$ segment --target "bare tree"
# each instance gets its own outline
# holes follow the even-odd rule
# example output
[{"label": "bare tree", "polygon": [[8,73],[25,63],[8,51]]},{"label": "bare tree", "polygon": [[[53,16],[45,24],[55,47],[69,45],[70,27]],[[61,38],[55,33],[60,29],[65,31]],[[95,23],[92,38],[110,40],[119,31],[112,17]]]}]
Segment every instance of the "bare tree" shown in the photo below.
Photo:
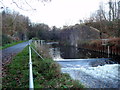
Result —
[{"label": "bare tree", "polygon": [[118,3],[118,15],[117,16],[119,20],[120,18],[120,0]]},{"label": "bare tree", "polygon": [[113,21],[117,19],[119,14],[119,6],[120,8],[119,3],[120,1],[112,0],[110,0],[109,3],[109,21]]},{"label": "bare tree", "polygon": [[[32,5],[26,0],[19,0],[15,1],[17,0],[12,0],[11,5],[14,4],[18,7],[16,8],[18,8],[25,11],[36,10],[33,6],[32,8]],[[51,2],[51,0],[34,0],[34,2],[39,2],[37,3],[41,2],[45,5],[46,2]],[[0,8],[3,9],[4,9],[8,6],[5,5],[3,0],[0,1],[0,2],[2,6]],[[31,9],[28,9],[22,6],[26,5]]]}]

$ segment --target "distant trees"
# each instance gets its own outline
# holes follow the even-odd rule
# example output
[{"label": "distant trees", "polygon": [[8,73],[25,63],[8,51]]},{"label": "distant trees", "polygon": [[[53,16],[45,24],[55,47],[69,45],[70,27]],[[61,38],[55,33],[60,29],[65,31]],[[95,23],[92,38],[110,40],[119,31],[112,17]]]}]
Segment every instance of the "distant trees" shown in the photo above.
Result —
[{"label": "distant trees", "polygon": [[3,22],[2,27],[2,34],[4,34],[8,36],[10,38],[14,40],[18,40],[17,39],[21,40],[25,40],[26,38],[26,33],[28,29],[29,20],[28,17],[26,17],[22,15],[20,15],[20,14],[15,12],[11,12],[3,11],[2,14],[2,24]]},{"label": "distant trees", "polygon": [[3,10],[2,14],[1,12],[2,16],[2,40],[4,44],[7,43],[11,43],[9,42],[16,40],[14,41],[19,40],[25,40],[30,39],[34,37],[36,37],[40,39],[47,40],[57,40],[59,39],[59,35],[60,29],[58,29],[58,28],[54,26],[55,27],[51,28],[47,25],[42,23],[36,24],[31,22],[28,17],[26,17],[22,15],[17,12],[13,11],[15,12],[11,12],[10,10]]},{"label": "distant trees", "polygon": [[51,40],[56,40],[54,41],[60,40],[60,31],[62,31],[55,26],[53,26],[50,32],[51,32]]},{"label": "distant trees", "polygon": [[[114,0],[109,0],[108,4],[106,6],[104,3],[100,3],[99,7],[99,11],[98,9],[95,13],[93,13],[89,19],[84,21],[86,24],[87,25],[88,25],[92,26],[100,30],[102,34],[103,33],[108,34],[108,36],[113,36],[111,37],[117,36],[115,37],[120,37],[120,29],[119,31],[120,27],[119,29],[120,23],[120,1]],[[109,10],[106,10],[107,9]]]},{"label": "distant trees", "polygon": [[109,21],[113,21],[117,19],[118,19],[119,15],[119,11],[118,11],[120,7],[119,8],[119,4],[120,0],[119,2],[115,0],[114,1],[110,0],[109,3]]},{"label": "distant trees", "polygon": [[50,38],[50,29],[48,25],[44,24],[40,23],[42,24],[32,24],[29,26],[28,37],[30,39],[34,37],[39,37],[37,38],[42,39],[46,40]]},{"label": "distant trees", "polygon": [[61,30],[60,37],[61,35],[60,39],[62,44],[76,46],[80,45],[86,42],[90,42],[88,41],[95,39],[99,39],[99,31],[95,29],[85,25],[75,24],[77,25],[66,27],[65,27]]},{"label": "distant trees", "polygon": [[[0,9],[4,11],[1,12],[2,16],[2,41],[4,44],[9,43],[15,40],[15,41],[18,40],[25,40],[30,39],[34,37],[36,37],[40,39],[49,40],[58,40],[59,38],[59,30],[61,30],[55,27],[55,25],[52,29],[47,25],[42,23],[38,24],[35,24],[30,21],[29,18],[22,15],[15,11],[10,10],[5,4],[4,1],[0,1],[0,5],[3,5],[0,8]],[[15,4],[17,7],[18,8],[23,10],[28,11],[26,7],[25,9],[23,5],[24,2],[24,5],[28,5],[28,8],[32,8],[29,10],[35,10],[34,7],[31,6],[30,3],[25,0],[15,1],[16,0],[11,0],[11,4]],[[38,3],[39,1],[42,2],[44,5],[44,2],[52,1],[50,0],[36,0]]]}]

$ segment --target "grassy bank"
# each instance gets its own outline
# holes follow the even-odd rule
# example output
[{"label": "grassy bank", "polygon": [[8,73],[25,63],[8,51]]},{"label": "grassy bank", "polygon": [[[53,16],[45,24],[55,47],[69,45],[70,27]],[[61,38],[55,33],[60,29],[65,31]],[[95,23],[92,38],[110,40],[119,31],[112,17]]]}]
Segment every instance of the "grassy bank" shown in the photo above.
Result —
[{"label": "grassy bank", "polygon": [[[65,74],[61,73],[60,68],[60,67],[57,63],[50,59],[45,59],[44,61],[42,60],[32,51],[33,70],[33,72],[34,84],[35,88],[83,88],[84,86],[82,85],[77,81],[72,80],[71,77],[67,74]],[[28,64],[29,60],[28,47],[28,45],[23,51],[13,58],[12,62],[10,64],[6,66],[6,75],[3,79],[3,86],[1,87],[6,88],[28,88],[29,86],[29,68]]]},{"label": "grassy bank", "polygon": [[26,41],[17,41],[19,42],[14,42],[6,44],[2,46],[0,46],[0,50],[3,49],[13,46],[20,43],[24,42]]}]

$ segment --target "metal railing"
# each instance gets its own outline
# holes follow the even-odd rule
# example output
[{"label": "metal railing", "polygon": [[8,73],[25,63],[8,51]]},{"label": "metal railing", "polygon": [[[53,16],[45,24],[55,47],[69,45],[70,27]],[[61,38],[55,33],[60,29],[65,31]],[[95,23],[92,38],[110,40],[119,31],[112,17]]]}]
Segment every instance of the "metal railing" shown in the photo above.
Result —
[{"label": "metal railing", "polygon": [[32,47],[31,47],[34,52],[43,60],[44,60],[42,56]]},{"label": "metal railing", "polygon": [[43,60],[44,60],[42,56],[32,47],[30,45],[31,45],[31,41],[29,40],[29,89],[34,89],[33,74],[32,67],[32,62],[31,53],[32,55],[31,50],[31,49]]},{"label": "metal railing", "polygon": [[29,88],[31,89],[32,88],[33,89],[34,88],[33,79],[32,64],[31,53],[30,40],[29,42]]}]

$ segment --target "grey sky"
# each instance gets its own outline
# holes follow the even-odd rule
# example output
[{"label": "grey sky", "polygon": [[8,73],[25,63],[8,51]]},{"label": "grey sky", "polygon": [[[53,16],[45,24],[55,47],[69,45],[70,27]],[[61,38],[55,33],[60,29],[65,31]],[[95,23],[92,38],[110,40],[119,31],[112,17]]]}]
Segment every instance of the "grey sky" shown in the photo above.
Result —
[{"label": "grey sky", "polygon": [[[53,0],[50,2],[45,3],[45,6],[43,3],[33,0],[26,0],[29,5],[26,4],[25,0],[13,0],[16,1],[17,2],[19,6],[24,7],[22,8],[29,10],[27,11],[22,10],[18,8],[17,8],[15,4],[11,4],[11,2],[12,0],[3,0],[3,3],[10,8],[14,9],[14,10],[18,11],[22,14],[28,16],[31,20],[32,22],[43,23],[48,24],[50,26],[54,26],[54,25],[58,27],[62,27],[64,25],[73,25],[80,22],[79,21],[81,18],[82,20],[89,17],[91,13],[98,9],[99,7],[99,3],[102,1],[106,2],[109,0]],[[37,10],[32,10],[32,8],[35,9]],[[24,3],[21,3],[22,2]]]}]

